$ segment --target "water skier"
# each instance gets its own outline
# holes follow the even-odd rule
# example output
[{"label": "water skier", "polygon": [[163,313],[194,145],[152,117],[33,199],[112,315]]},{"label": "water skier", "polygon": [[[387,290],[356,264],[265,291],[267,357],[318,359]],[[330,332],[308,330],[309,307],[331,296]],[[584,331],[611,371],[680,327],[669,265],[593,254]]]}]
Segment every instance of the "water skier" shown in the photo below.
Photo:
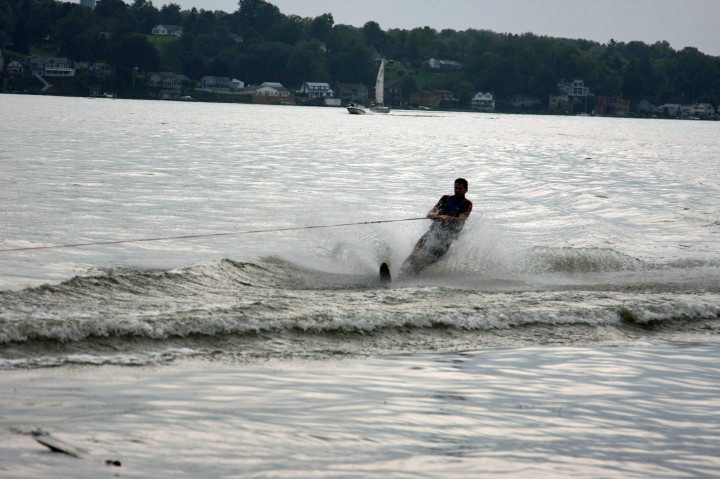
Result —
[{"label": "water skier", "polygon": [[437,261],[446,254],[451,244],[459,235],[466,221],[472,210],[472,202],[465,197],[468,190],[468,181],[463,178],[457,178],[454,183],[454,195],[444,195],[428,213],[427,218],[434,220],[427,232],[418,240],[412,252],[404,262],[400,270],[401,273],[415,273]]}]

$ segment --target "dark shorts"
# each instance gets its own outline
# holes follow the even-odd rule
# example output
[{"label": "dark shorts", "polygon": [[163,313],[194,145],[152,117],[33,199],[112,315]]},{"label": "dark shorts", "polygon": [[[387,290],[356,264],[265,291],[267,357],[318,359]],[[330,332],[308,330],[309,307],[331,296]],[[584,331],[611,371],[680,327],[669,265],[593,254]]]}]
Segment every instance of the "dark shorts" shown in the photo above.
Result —
[{"label": "dark shorts", "polygon": [[456,236],[436,228],[432,228],[422,236],[418,241],[415,246],[421,250],[420,255],[436,260],[446,254],[450,246],[454,240]]}]

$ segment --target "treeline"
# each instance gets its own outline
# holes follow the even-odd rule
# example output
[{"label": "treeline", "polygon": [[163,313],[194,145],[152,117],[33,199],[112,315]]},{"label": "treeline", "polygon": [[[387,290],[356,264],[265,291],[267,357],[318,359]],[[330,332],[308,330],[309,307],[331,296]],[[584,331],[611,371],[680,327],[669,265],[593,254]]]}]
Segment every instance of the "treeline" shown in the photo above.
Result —
[{"label": "treeline", "polygon": [[[476,91],[491,91],[499,101],[522,93],[545,101],[560,79],[582,79],[595,95],[617,95],[634,102],[646,99],[656,104],[706,102],[720,104],[720,57],[707,56],[693,47],[675,51],[666,41],[649,45],[642,42],[599,42],[553,38],[531,34],[513,35],[481,30],[454,31],[425,28],[383,30],[377,22],[369,21],[361,28],[335,23],[331,12],[310,19],[284,14],[274,5],[264,0],[240,0],[235,13],[199,9],[183,10],[175,3],[156,8],[150,0],[133,0],[130,5],[120,0],[99,0],[94,11],[78,4],[48,0],[0,0],[0,48],[24,55],[41,51],[79,61],[111,63],[117,69],[117,82],[129,82],[131,70],[178,72],[196,80],[205,75],[230,76],[247,82],[278,81],[293,89],[308,81],[326,81],[332,83],[373,83],[377,54],[396,62],[387,72],[388,79],[400,79],[404,98],[416,89],[443,89],[452,91],[465,105]],[[460,72],[431,75],[424,63],[430,58],[453,60],[464,65]],[[177,39],[161,41],[148,35],[156,24],[183,26],[184,34]]]}]

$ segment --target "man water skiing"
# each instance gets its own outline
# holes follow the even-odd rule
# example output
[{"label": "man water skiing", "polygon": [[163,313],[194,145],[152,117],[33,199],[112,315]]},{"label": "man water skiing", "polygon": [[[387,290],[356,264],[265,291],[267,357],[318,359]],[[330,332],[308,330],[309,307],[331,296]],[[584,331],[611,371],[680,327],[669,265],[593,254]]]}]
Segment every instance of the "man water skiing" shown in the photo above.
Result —
[{"label": "man water skiing", "polygon": [[451,244],[459,235],[472,209],[472,202],[464,197],[468,190],[468,181],[463,178],[457,178],[454,183],[454,195],[444,195],[428,213],[426,218],[434,220],[428,231],[418,240],[413,251],[405,261],[400,270],[401,274],[415,273],[437,261],[446,254]]}]

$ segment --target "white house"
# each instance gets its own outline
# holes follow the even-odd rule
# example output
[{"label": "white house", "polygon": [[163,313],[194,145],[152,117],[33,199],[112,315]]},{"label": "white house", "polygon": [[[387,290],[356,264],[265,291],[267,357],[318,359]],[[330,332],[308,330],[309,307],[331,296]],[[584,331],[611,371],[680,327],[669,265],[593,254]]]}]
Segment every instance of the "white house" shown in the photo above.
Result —
[{"label": "white house", "polygon": [[571,82],[566,82],[562,80],[557,84],[558,88],[562,93],[566,94],[570,97],[585,97],[589,96],[590,92],[589,87],[586,87],[583,80],[575,79]]},{"label": "white house", "polygon": [[700,104],[695,104],[691,106],[689,112],[691,116],[702,118],[711,118],[715,116],[715,108],[711,104],[707,103],[698,103]]},{"label": "white house", "polygon": [[7,66],[7,73],[11,75],[19,75],[23,74],[24,70],[24,68],[22,64],[18,61],[16,60],[12,60]]},{"label": "white house", "polygon": [[324,97],[334,97],[334,92],[328,83],[320,82],[304,82],[300,89],[298,93],[304,94],[311,98]]},{"label": "white house", "polygon": [[677,117],[681,116],[683,109],[682,105],[678,104],[664,104],[657,107],[656,110],[657,113],[663,116],[672,117]]},{"label": "white house", "polygon": [[290,95],[290,91],[286,88],[280,83],[276,82],[264,82],[253,93],[257,95],[268,96],[277,96],[286,97]]},{"label": "white house", "polygon": [[203,89],[212,90],[219,89],[223,90],[225,89],[229,89],[230,78],[226,77],[210,76],[203,76],[201,79],[201,86]]},{"label": "white house", "polygon": [[175,25],[163,25],[162,24],[155,26],[152,30],[152,35],[161,36],[170,36],[181,37],[183,34],[183,27]]},{"label": "white house", "polygon": [[63,57],[55,57],[51,58],[45,57],[32,56],[25,59],[25,62],[33,75],[39,75],[45,77],[71,77],[75,76],[75,70],[70,59]]},{"label": "white house", "polygon": [[485,111],[495,111],[495,101],[492,93],[489,92],[485,93],[481,92],[477,92],[472,99],[471,102],[473,108],[478,110]]},{"label": "white house", "polygon": [[201,77],[201,88],[205,90],[218,92],[233,93],[239,92],[245,88],[245,83],[239,80],[226,77],[208,76]]},{"label": "white house", "polygon": [[245,84],[244,82],[234,78],[229,82],[229,87],[231,92],[239,92],[245,88]]}]

